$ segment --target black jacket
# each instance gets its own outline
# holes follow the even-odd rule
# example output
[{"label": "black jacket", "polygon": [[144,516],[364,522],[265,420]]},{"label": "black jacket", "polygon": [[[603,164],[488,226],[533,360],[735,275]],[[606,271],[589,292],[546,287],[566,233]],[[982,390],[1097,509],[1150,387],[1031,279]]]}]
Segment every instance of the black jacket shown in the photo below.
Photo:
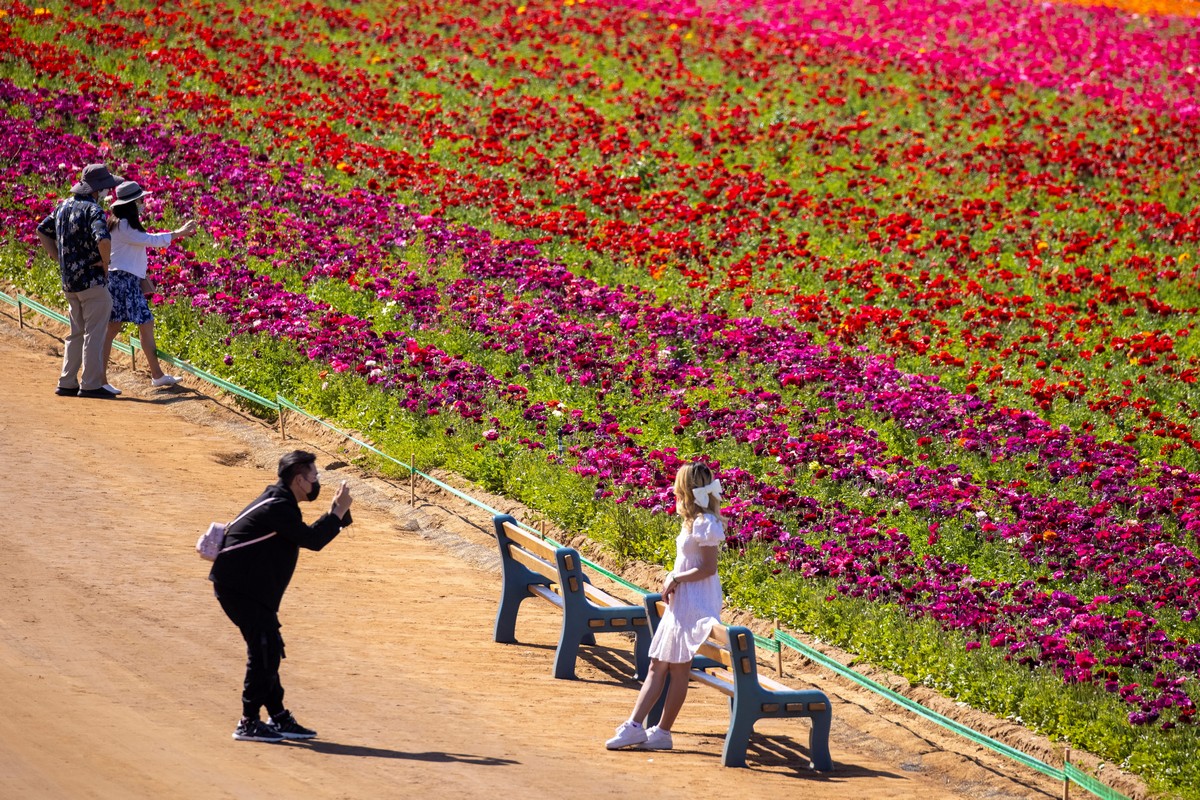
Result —
[{"label": "black jacket", "polygon": [[235,522],[226,533],[225,547],[247,542],[275,531],[275,536],[220,555],[216,558],[209,576],[219,596],[233,595],[262,604],[276,613],[296,567],[300,548],[319,551],[352,522],[350,510],[340,519],[332,513],[326,513],[310,526],[304,523],[298,502],[290,490],[280,482],[267,487],[262,495],[245,508],[250,507],[264,500],[271,500]]}]

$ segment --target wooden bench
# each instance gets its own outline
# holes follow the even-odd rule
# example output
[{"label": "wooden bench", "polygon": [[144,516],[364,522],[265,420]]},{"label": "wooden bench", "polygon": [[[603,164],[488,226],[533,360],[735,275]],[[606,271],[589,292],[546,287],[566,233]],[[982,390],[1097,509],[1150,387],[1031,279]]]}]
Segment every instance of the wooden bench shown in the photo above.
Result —
[{"label": "wooden bench", "polygon": [[554,677],[564,679],[575,678],[575,664],[580,645],[595,645],[595,634],[609,632],[634,632],[636,676],[641,681],[648,675],[650,632],[645,607],[631,605],[595,587],[583,572],[580,554],[573,548],[555,546],[519,528],[514,517],[498,514],[494,519],[495,533],[502,561],[503,587],[494,630],[494,641],[508,643],[515,642],[515,626],[520,604],[529,597],[539,597],[556,605],[563,611],[562,627],[554,664]]},{"label": "wooden bench", "polygon": [[[759,719],[782,717],[809,717],[812,722],[809,740],[809,752],[813,768],[819,771],[832,770],[832,763],[828,743],[832,714],[828,697],[819,690],[795,690],[770,678],[758,675],[754,635],[747,627],[716,625],[693,660],[690,680],[717,690],[730,697],[731,715],[722,756],[722,765],[729,767],[745,767],[747,745],[755,724]],[[658,592],[644,597],[652,630],[656,628],[666,607]],[[657,724],[661,716],[665,697],[665,691],[649,714],[649,724]]]}]

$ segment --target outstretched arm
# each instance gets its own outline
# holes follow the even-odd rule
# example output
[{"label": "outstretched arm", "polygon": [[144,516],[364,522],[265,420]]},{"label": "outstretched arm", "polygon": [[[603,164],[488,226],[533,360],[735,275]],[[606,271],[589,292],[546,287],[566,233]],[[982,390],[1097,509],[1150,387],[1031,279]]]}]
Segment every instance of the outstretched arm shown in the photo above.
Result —
[{"label": "outstretched arm", "polygon": [[343,528],[351,524],[353,520],[349,511],[351,501],[349,487],[343,482],[336,494],[330,512],[322,515],[310,525],[304,522],[297,506],[284,504],[273,506],[271,512],[274,517],[274,527],[282,537],[289,539],[297,545],[307,549],[319,551],[337,536]]}]

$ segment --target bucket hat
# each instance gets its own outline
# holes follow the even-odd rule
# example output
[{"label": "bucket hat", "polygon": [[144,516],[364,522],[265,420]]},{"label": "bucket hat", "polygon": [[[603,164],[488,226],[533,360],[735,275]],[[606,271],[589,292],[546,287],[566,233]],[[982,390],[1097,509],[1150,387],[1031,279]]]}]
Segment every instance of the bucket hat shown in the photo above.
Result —
[{"label": "bucket hat", "polygon": [[104,164],[90,164],[82,170],[80,181],[73,186],[71,190],[73,194],[90,194],[115,187],[122,181],[121,177],[112,175]]}]

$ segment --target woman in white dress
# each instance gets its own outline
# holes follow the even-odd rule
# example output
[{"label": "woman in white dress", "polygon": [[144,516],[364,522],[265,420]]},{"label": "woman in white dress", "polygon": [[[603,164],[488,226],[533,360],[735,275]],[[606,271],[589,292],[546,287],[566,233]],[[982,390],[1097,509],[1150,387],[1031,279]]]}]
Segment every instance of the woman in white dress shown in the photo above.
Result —
[{"label": "woman in white dress", "polygon": [[[617,728],[615,736],[605,743],[608,750],[636,746],[642,749],[666,750],[672,747],[671,728],[686,697],[692,659],[719,619],[723,596],[717,569],[719,550],[724,541],[724,520],[720,512],[721,486],[705,464],[693,463],[681,467],[677,473],[674,486],[678,514],[684,519],[676,543],[677,553],[673,570],[667,576],[661,593],[668,607],[654,634],[649,653],[651,660],[648,676],[642,686],[629,719]],[[644,720],[663,692],[666,685],[666,694],[662,715],[658,725],[645,729]]]}]

